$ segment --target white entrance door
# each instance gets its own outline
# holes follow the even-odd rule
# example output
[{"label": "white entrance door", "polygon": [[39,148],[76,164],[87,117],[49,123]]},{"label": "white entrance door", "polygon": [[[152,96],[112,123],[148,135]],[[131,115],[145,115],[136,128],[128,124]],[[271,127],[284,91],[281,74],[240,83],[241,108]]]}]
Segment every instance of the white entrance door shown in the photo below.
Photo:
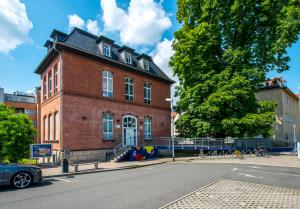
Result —
[{"label": "white entrance door", "polygon": [[125,145],[128,146],[134,146],[135,144],[135,129],[133,128],[127,128],[123,129],[125,130]]},{"label": "white entrance door", "polygon": [[137,132],[136,128],[137,126],[137,122],[136,118],[130,115],[123,117],[123,145],[126,146],[136,146]]}]

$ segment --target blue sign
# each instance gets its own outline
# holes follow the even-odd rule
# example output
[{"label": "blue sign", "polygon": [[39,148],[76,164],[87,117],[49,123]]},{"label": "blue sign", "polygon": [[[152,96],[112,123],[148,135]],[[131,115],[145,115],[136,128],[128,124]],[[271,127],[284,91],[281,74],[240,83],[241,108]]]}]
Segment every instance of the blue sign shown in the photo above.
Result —
[{"label": "blue sign", "polygon": [[31,156],[32,160],[34,158],[51,157],[52,157],[52,144],[31,144],[30,146]]}]

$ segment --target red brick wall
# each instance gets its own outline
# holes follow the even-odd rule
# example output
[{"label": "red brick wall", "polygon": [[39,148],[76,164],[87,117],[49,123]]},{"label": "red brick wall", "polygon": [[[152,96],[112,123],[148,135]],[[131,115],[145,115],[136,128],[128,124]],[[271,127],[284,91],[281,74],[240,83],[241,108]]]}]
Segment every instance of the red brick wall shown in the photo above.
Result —
[{"label": "red brick wall", "polygon": [[170,104],[164,100],[170,97],[170,88],[169,84],[154,79],[149,77],[144,76],[135,72],[131,72],[127,70],[123,70],[117,67],[107,64],[72,53],[63,53],[63,90],[71,90],[78,93],[82,93],[86,95],[95,96],[102,96],[102,71],[107,70],[113,73],[113,78],[114,96],[113,100],[122,102],[126,102],[125,99],[125,77],[130,76],[134,78],[134,103],[144,105],[144,92],[143,88],[145,82],[150,82],[152,87],[152,98],[150,107],[156,107],[169,108]]},{"label": "red brick wall", "polygon": [[[143,139],[143,122],[144,116],[148,116],[152,117],[152,133],[153,137],[161,137],[170,136],[170,104],[164,100],[170,96],[170,85],[161,81],[133,72],[127,70],[123,70],[114,66],[107,64],[72,53],[63,51],[62,55],[63,63],[63,70],[62,74],[63,82],[61,87],[62,97],[59,92],[55,95],[41,102],[41,134],[43,137],[43,118],[56,111],[62,112],[62,138],[59,143],[54,145],[54,150],[59,148],[61,142],[63,149],[80,150],[86,150],[108,148],[112,148],[119,144],[122,136],[122,116],[129,114],[137,117],[138,133],[138,145],[145,143]],[[110,111],[114,116],[114,141],[104,141],[102,138],[102,120],[103,112]],[[108,70],[113,73],[113,84],[114,96],[112,100],[102,96],[102,70]],[[125,76],[130,76],[134,78],[134,102],[128,102],[125,99]],[[144,82],[150,82],[152,90],[151,105],[144,104]],[[49,66],[45,72],[41,75],[41,97],[43,97],[43,78],[48,75],[49,70],[53,69],[54,65],[60,62],[58,56]],[[62,101],[62,110],[60,110],[60,101]],[[121,128],[115,128],[119,124]]]},{"label": "red brick wall", "polygon": [[[51,121],[53,125],[52,134],[53,138],[52,140],[58,140],[54,142],[53,143],[53,149],[56,150],[60,150],[60,141],[61,143],[60,136],[60,127],[56,127],[56,129],[54,132],[54,115],[56,112],[60,114],[61,113],[60,108],[60,98],[59,94],[56,94],[42,103],[41,106],[41,128],[40,126],[41,134],[41,142],[44,143],[44,134],[47,134],[49,135],[49,128],[45,130],[44,129],[44,117],[48,117],[47,118],[51,115],[52,115],[52,117]],[[56,130],[59,134],[57,139],[55,137],[55,132]],[[45,143],[50,143],[49,141]],[[48,121],[48,125],[49,127],[49,123]],[[48,136],[48,140],[50,140]]]},{"label": "red brick wall", "polygon": [[[44,143],[44,136],[45,134],[49,134],[49,130],[44,130],[44,117],[49,117],[49,115],[52,115],[52,119],[51,121],[53,124],[53,128],[54,126],[54,116],[55,112],[57,112],[61,115],[60,106],[60,78],[61,80],[60,71],[60,60],[58,55],[48,66],[46,70],[42,73],[41,78],[40,85],[41,83],[41,91],[40,98],[41,102],[40,109],[41,113],[40,114],[40,135],[41,143]],[[53,149],[56,150],[60,150],[60,145],[61,139],[60,140],[60,135],[59,133],[57,139],[54,139],[54,127],[52,131],[53,140],[57,140],[53,145]],[[54,69],[57,64],[58,74],[58,91],[54,92],[55,87],[54,84]],[[49,98],[48,93],[48,77],[50,70],[52,73],[52,94]],[[47,85],[46,92],[47,97],[48,98],[44,99],[44,90],[43,81],[45,77],[47,81]],[[60,127],[57,127],[55,131],[59,132],[60,134]],[[44,132],[46,131],[47,133]]]},{"label": "red brick wall", "polygon": [[[63,140],[64,148],[74,150],[81,150],[105,148],[112,148],[119,144],[122,136],[122,128],[116,128],[116,124],[122,126],[122,116],[131,114],[138,119],[137,123],[138,129],[138,145],[141,145],[145,143],[143,139],[143,122],[144,116],[148,116],[152,117],[152,126],[153,130],[152,133],[153,137],[161,137],[170,136],[170,115],[169,110],[155,108],[151,108],[143,106],[130,104],[124,104],[116,102],[112,102],[99,99],[88,98],[79,96],[65,95],[63,97]],[[102,140],[102,119],[103,113],[108,111],[113,114],[114,128],[113,130],[114,142]],[[139,129],[141,125],[142,129]]]},{"label": "red brick wall", "polygon": [[[144,116],[148,116],[152,117],[152,133],[153,137],[161,137],[170,136],[170,104],[164,100],[170,96],[170,88],[169,84],[142,75],[134,72],[130,72],[108,64],[72,53],[68,52],[63,52],[63,89],[70,94],[64,93],[63,98],[63,144],[64,148],[74,150],[83,150],[105,148],[111,148],[119,144],[122,136],[122,116],[124,115],[131,114],[137,117],[138,146],[145,143],[143,139],[143,122]],[[102,119],[103,113],[108,111],[111,112],[114,118],[114,141],[104,141],[102,138]],[[102,96],[102,70],[107,70],[113,73],[113,99],[108,99]],[[134,102],[128,102],[125,99],[125,76],[130,76],[134,78]],[[144,104],[144,82],[151,82],[151,105]],[[119,124],[121,128],[115,128]]]}]

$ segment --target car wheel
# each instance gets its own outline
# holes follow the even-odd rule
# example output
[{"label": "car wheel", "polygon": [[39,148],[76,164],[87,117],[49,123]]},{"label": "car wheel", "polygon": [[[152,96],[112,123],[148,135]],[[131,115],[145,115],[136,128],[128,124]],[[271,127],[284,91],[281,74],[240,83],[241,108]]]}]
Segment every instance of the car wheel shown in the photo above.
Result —
[{"label": "car wheel", "polygon": [[12,179],[12,184],[15,188],[20,189],[22,189],[28,187],[32,182],[32,175],[30,173],[26,172],[21,172],[16,174],[15,174],[13,178]]}]

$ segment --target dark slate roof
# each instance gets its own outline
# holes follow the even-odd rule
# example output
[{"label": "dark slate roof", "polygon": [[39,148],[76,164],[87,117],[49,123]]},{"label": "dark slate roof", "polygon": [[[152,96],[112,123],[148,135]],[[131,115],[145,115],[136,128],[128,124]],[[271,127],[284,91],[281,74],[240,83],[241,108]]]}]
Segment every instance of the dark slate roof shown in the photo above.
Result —
[{"label": "dark slate roof", "polygon": [[53,46],[53,42],[49,40],[48,39],[44,45],[44,47],[48,48],[49,46],[52,47]]},{"label": "dark slate roof", "polygon": [[[60,46],[67,47],[79,51],[84,54],[88,56],[93,56],[104,60],[113,64],[117,64],[123,68],[130,71],[132,70],[149,76],[154,77],[169,83],[176,83],[168,77],[152,60],[152,59],[149,55],[141,54],[132,51],[132,64],[130,65],[125,63],[123,59],[120,54],[120,50],[127,47],[125,46],[122,47],[116,44],[113,44],[114,41],[108,38],[103,36],[99,37],[78,28],[74,28],[70,34],[62,41],[58,42],[55,42],[55,45]],[[99,40],[110,40],[112,41],[111,50],[111,57],[108,57],[101,54],[98,44]],[[34,72],[40,74],[43,72],[44,68],[49,61],[49,59],[56,55],[56,50],[52,49],[47,54],[46,56],[40,64]],[[138,60],[142,57],[148,58],[150,61],[150,71],[143,70]],[[61,34],[65,34],[59,31],[55,30],[52,34],[55,32]],[[126,48],[131,49],[129,47]]]}]

